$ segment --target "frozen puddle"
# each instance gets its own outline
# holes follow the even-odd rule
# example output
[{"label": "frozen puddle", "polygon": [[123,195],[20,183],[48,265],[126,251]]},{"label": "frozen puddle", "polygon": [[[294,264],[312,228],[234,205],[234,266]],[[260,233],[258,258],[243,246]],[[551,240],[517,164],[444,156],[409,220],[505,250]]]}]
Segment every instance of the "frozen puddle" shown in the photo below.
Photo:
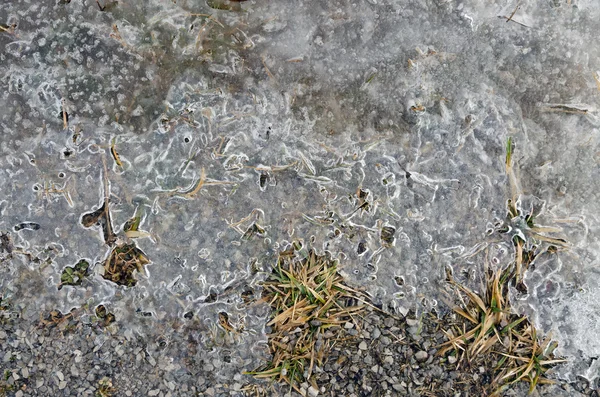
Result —
[{"label": "frozen puddle", "polygon": [[[502,267],[514,258],[513,236],[523,236],[528,250],[538,255],[525,279],[528,294],[514,292],[517,309],[528,313],[540,327],[559,341],[561,354],[579,359],[563,376],[597,378],[597,333],[598,193],[600,64],[594,35],[600,28],[600,6],[590,1],[502,2],[406,1],[313,1],[291,7],[257,1],[244,2],[237,11],[225,0],[204,3],[151,1],[97,4],[51,0],[3,2],[0,6],[0,85],[0,229],[2,236],[0,283],[3,295],[16,299],[31,319],[56,308],[67,313],[72,307],[104,307],[128,334],[152,332],[152,328],[195,318],[206,332],[206,346],[230,350],[233,372],[257,362],[264,351],[267,307],[256,304],[259,282],[279,251],[296,239],[339,258],[348,281],[364,286],[376,300],[399,312],[436,308],[446,269],[474,284],[484,263]],[[523,214],[500,233],[514,191]],[[505,163],[507,139],[514,141],[515,179],[507,178]],[[224,319],[239,331],[239,338],[219,336],[216,324]],[[534,232],[524,218],[534,213]]]}]

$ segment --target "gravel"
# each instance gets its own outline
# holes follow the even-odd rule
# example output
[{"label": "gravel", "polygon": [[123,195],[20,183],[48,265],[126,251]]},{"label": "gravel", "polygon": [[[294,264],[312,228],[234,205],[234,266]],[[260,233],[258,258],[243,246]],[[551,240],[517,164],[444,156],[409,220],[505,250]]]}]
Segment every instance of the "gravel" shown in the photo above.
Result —
[{"label": "gravel", "polygon": [[[438,356],[436,346],[448,340],[441,329],[444,319],[438,320],[434,315],[426,314],[420,319],[415,318],[413,313],[409,313],[407,318],[395,318],[373,309],[368,309],[364,319],[364,323],[356,327],[363,330],[356,339],[350,339],[345,343],[335,345],[322,371],[317,376],[317,382],[320,386],[319,395],[326,396],[428,396],[477,397],[488,395],[484,386],[490,383],[492,374],[485,368],[464,366],[457,368],[457,360],[454,356],[442,357]],[[531,396],[598,396],[584,381],[572,384],[558,382],[556,385],[542,385],[537,387]],[[503,396],[528,396],[529,383],[520,382],[504,392]],[[291,393],[294,397],[301,394]]]},{"label": "gravel", "polygon": [[[175,332],[166,346],[144,337],[126,338],[114,329],[98,328],[83,324],[75,317],[59,326],[42,326],[38,323],[12,316],[0,318],[0,367],[4,376],[0,389],[0,395],[17,396],[97,396],[103,379],[109,379],[115,390],[113,396],[249,396],[261,391],[263,396],[282,395],[299,396],[298,392],[289,394],[289,387],[262,383],[241,372],[252,368],[240,368],[238,373],[226,382],[218,376],[221,367],[233,365],[216,358],[208,358],[207,352],[188,340],[190,331]],[[316,384],[305,383],[300,387],[306,396],[480,396],[485,395],[483,386],[490,382],[491,374],[486,368],[462,366],[458,369],[455,357],[438,357],[436,346],[446,340],[436,316],[424,315],[420,321],[409,313],[406,319],[391,317],[373,309],[368,309],[361,324],[354,322],[352,327],[344,325],[338,329],[345,337],[332,332],[325,336],[338,338],[325,364],[314,369]],[[584,379],[572,384],[562,383],[538,386],[532,396],[598,396],[597,392]],[[527,396],[528,384],[522,382],[505,392],[504,396]]]}]

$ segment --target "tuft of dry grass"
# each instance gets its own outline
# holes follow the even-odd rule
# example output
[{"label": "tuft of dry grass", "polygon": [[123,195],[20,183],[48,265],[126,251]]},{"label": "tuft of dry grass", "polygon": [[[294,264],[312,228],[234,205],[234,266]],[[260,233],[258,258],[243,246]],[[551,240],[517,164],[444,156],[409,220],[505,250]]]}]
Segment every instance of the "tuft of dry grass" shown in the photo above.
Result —
[{"label": "tuft of dry grass", "polygon": [[130,244],[122,244],[113,248],[109,256],[104,263],[104,271],[103,278],[119,285],[124,285],[130,287],[135,286],[137,281],[134,277],[134,272],[144,273],[144,266],[150,263],[149,259],[146,256],[134,243]]},{"label": "tuft of dry grass", "polygon": [[267,325],[272,328],[267,340],[273,357],[270,362],[254,371],[246,373],[258,378],[274,380],[287,383],[292,388],[302,394],[298,387],[300,383],[307,382],[317,389],[316,380],[312,375],[315,365],[322,366],[335,337],[324,338],[323,334],[328,331],[341,338],[343,330],[340,326],[364,310],[364,305],[357,303],[365,298],[362,293],[346,285],[337,271],[337,262],[326,256],[319,256],[314,251],[303,248],[300,243],[294,243],[291,249],[280,253],[277,263],[267,281],[263,283],[263,298],[272,308],[273,317]]},{"label": "tuft of dry grass", "polygon": [[567,241],[559,237],[552,236],[552,234],[561,232],[561,229],[553,227],[535,225],[535,218],[537,215],[532,207],[529,212],[521,210],[518,205],[519,198],[522,193],[518,176],[518,170],[513,163],[513,159],[515,147],[515,142],[509,136],[506,146],[505,166],[509,184],[510,192],[510,197],[507,201],[507,216],[505,222],[499,230],[502,234],[514,228],[520,229],[522,234],[513,234],[513,243],[516,249],[515,262],[516,280],[518,288],[523,288],[522,282],[525,272],[533,259],[533,252],[527,250],[527,241],[549,244],[554,249],[563,249],[568,247]]},{"label": "tuft of dry grass", "polygon": [[96,393],[96,397],[109,397],[113,396],[116,392],[117,390],[113,386],[112,381],[107,377],[105,377],[100,380],[98,384],[98,388]]},{"label": "tuft of dry grass", "polygon": [[460,317],[451,329],[444,331],[449,340],[440,346],[440,356],[454,351],[458,366],[482,366],[494,369],[495,376],[489,388],[490,395],[497,396],[513,384],[520,381],[527,381],[530,385],[530,394],[535,389],[536,385],[553,382],[543,376],[553,365],[566,361],[554,358],[553,352],[557,345],[546,338],[540,342],[535,328],[524,315],[512,314],[510,304],[508,286],[517,282],[519,274],[515,264],[503,270],[486,269],[483,292],[478,293],[455,281],[449,273],[447,281],[454,287],[461,303],[453,309]]}]

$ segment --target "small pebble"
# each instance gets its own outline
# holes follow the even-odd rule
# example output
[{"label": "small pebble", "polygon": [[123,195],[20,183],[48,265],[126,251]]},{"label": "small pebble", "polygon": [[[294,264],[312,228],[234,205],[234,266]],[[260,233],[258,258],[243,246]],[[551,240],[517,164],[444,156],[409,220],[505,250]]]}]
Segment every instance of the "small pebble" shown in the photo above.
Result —
[{"label": "small pebble", "polygon": [[378,339],[381,335],[381,330],[380,332],[379,328],[374,328],[373,332],[372,333],[372,338],[374,339]]},{"label": "small pebble", "polygon": [[365,341],[361,341],[358,347],[359,349],[363,351],[367,350],[368,346],[366,342]]},{"label": "small pebble", "polygon": [[420,362],[426,361],[428,357],[428,353],[424,351],[418,351],[415,355],[415,359]]}]

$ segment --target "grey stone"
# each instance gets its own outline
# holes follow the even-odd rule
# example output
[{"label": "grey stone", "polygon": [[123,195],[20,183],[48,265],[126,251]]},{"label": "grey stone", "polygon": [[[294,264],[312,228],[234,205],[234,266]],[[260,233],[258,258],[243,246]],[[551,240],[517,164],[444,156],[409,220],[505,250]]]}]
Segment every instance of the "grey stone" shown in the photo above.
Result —
[{"label": "grey stone", "polygon": [[428,353],[424,351],[418,351],[415,355],[415,359],[420,362],[426,361],[428,357]]},{"label": "grey stone", "polygon": [[374,328],[371,335],[373,339],[378,339],[380,337],[381,333],[382,332],[378,329],[380,328]]}]

